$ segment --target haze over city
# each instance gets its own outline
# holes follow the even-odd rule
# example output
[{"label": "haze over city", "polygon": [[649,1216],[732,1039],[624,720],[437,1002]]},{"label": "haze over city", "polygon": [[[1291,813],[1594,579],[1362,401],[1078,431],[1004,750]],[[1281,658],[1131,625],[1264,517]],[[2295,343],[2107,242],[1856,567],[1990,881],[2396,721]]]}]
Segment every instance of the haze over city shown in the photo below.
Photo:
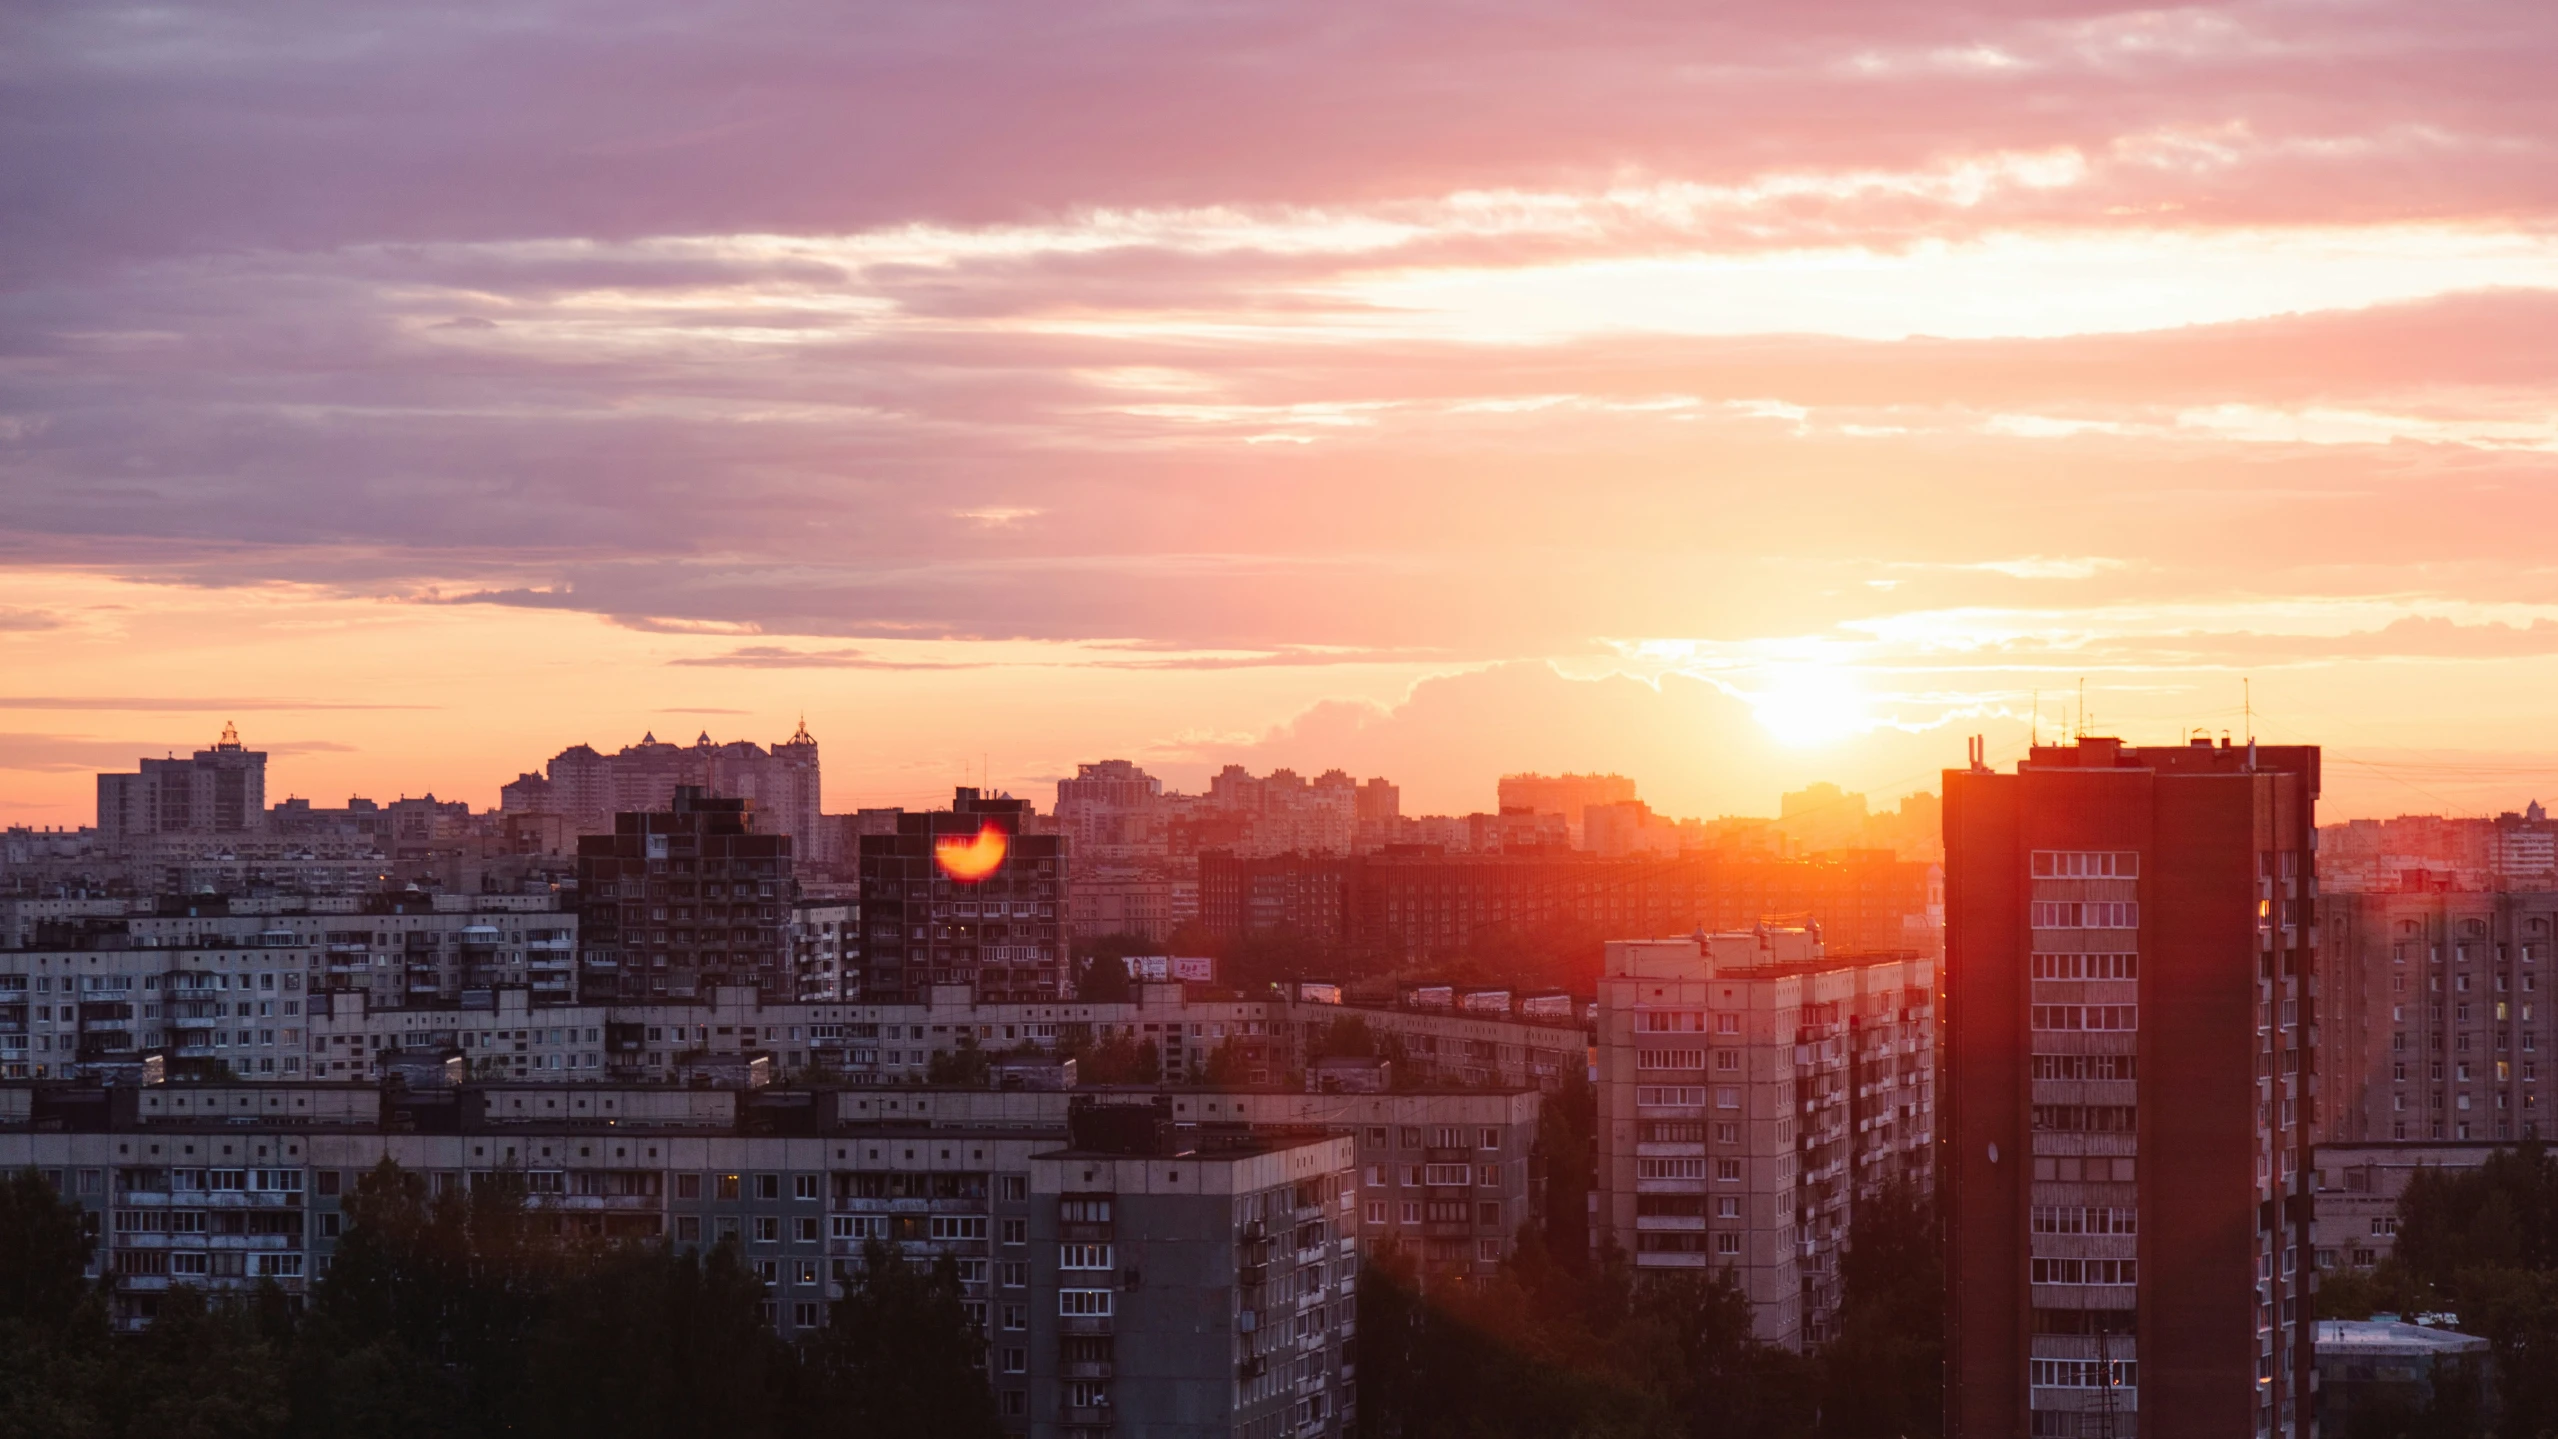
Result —
[{"label": "haze over city", "polygon": [[2551,1439],[2558,1418],[2558,1154],[2537,1067],[2558,1033],[2558,357],[2558,5],[2497,0],[1190,1],[538,0],[496,7],[341,0],[0,5],[0,1439],[650,1439]]},{"label": "haze over city", "polygon": [[1621,770],[1675,814],[1771,813],[1777,792],[1822,777],[1879,795],[1926,786],[1972,731],[2015,753],[2037,693],[2056,728],[2083,680],[2098,725],[2152,741],[2238,728],[2249,676],[2259,735],[2328,745],[2327,816],[2510,808],[2542,786],[2558,698],[2558,589],[2545,560],[2558,251],[2549,234],[2544,9],[2256,5],[1780,7],[1718,12],[1231,8],[1171,20],[1126,6],[694,10],[562,5],[479,19],[451,10],[70,7],[9,17],[13,200],[0,208],[0,496],[0,819],[78,824],[95,770],[204,744],[229,719],[277,756],[282,793],[470,799],[562,744],[674,733],[777,740],[804,715],[830,745],[829,808],[921,803],[964,780],[1033,793],[1083,760],[1124,754],[1190,787],[1226,761],[1394,774],[1417,809],[1466,811],[1509,770]]}]

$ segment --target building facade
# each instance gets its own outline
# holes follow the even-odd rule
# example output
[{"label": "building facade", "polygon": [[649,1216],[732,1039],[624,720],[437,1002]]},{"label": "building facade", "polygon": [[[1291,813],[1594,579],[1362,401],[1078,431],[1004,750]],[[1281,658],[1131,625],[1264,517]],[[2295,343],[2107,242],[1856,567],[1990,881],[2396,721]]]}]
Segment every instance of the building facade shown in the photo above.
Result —
[{"label": "building facade", "polygon": [[2540,1068],[2558,1062],[2558,1018],[2552,1015],[2553,926],[2558,926],[2558,892],[2415,889],[2321,894],[2317,911],[2324,1003],[2319,1067],[2326,1090],[2317,1138],[2326,1142],[2512,1140],[2551,1133]]},{"label": "building facade", "polygon": [[135,773],[102,773],[97,776],[98,830],[107,843],[118,844],[160,835],[244,835],[258,833],[265,820],[265,753],[246,749],[233,726],[226,725],[216,745],[194,752],[189,759],[142,759]]},{"label": "building facade", "polygon": [[701,994],[714,985],[747,985],[778,996],[797,997],[798,986],[788,925],[796,890],[793,843],[789,834],[760,832],[752,800],[713,797],[692,786],[679,786],[666,810],[616,815],[613,834],[582,836],[579,842],[579,891],[583,933],[578,965],[582,992],[590,998],[678,998]]},{"label": "building facade", "polygon": [[1798,1350],[1833,1338],[1840,1299],[1838,1260],[1851,1238],[1857,1203],[1896,1180],[1926,1187],[1932,1163],[1932,962],[1921,958],[1828,956],[1809,930],[1760,930],[1677,939],[1609,943],[1601,980],[1596,1053],[1599,1145],[1595,1237],[1629,1254],[1638,1274],[1729,1269],[1751,1300],[1756,1331],[1767,1342]]},{"label": "building facade", "polygon": [[790,836],[795,857],[805,869],[833,865],[833,828],[821,813],[820,747],[803,722],[792,736],[768,749],[750,742],[714,743],[704,731],[690,747],[659,741],[651,734],[609,756],[581,743],[550,759],[543,773],[526,773],[501,788],[501,812],[562,815],[583,835],[609,831],[620,813],[667,810],[679,788],[690,786],[712,797],[752,801],[762,832]]},{"label": "building facade", "polygon": [[1292,932],[1359,950],[1415,958],[1461,955],[1496,936],[1549,934],[1656,935],[1748,928],[1764,921],[1816,925],[1832,952],[1936,949],[1943,915],[1941,869],[1876,851],[1798,860],[1702,853],[1672,858],[1612,858],[1566,850],[1456,855],[1426,846],[1397,848],[1359,857],[1202,855],[1200,864],[1201,922],[1219,935]]},{"label": "building facade", "polygon": [[2136,747],[2085,737],[2068,746],[2037,746],[2013,775],[1975,767],[1945,772],[1948,913],[1939,1168],[1948,1278],[1948,1435],[2310,1435],[2310,1133],[2316,1104],[2317,936],[2312,906],[2319,751],[2309,747]]},{"label": "building facade", "polygon": [[938,985],[963,985],[987,1000],[1056,1001],[1069,993],[1064,919],[1069,907],[1069,849],[1063,836],[1034,832],[1029,802],[960,787],[949,810],[901,814],[895,834],[861,836],[859,862],[860,996],[867,1001],[920,1002]]}]

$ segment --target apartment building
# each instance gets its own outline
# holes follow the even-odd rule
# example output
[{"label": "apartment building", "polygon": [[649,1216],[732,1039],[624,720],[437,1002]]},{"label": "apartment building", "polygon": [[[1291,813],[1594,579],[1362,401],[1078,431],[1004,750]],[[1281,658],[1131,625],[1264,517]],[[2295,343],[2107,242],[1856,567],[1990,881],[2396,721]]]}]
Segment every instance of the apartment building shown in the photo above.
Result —
[{"label": "apartment building", "polygon": [[2558,1068],[2542,1086],[2543,1065],[2558,1065],[2558,1015],[2553,1015],[2553,926],[2558,926],[2558,891],[2420,890],[2318,894],[2316,931],[2325,1012],[2319,1030],[2319,1072],[2327,1093],[2318,1113],[2320,1142],[2513,1140],[2557,1133],[2544,1099],[2558,1086]]},{"label": "apartment building", "polygon": [[97,776],[97,828],[110,845],[162,834],[252,834],[264,827],[266,753],[246,750],[234,726],[226,725],[214,747],[193,752],[188,760],[144,758],[134,773],[102,773]]},{"label": "apartment building", "polygon": [[768,748],[746,741],[715,743],[704,731],[690,747],[659,741],[652,733],[610,755],[579,743],[548,760],[543,773],[526,773],[501,788],[501,809],[508,814],[557,814],[580,833],[601,833],[613,827],[617,814],[665,810],[680,787],[693,787],[710,796],[751,801],[763,832],[790,836],[795,857],[803,868],[822,869],[834,863],[832,828],[821,813],[820,747],[803,722],[791,737]]},{"label": "apartment building", "polygon": [[1061,927],[1067,907],[1069,855],[1063,836],[1034,832],[1030,803],[959,787],[950,810],[898,815],[895,834],[860,836],[860,998],[877,1003],[919,1002],[937,985],[966,985],[988,1000],[1055,1001],[1067,996],[1067,945]]},{"label": "apartment building", "polygon": [[2014,775],[1974,766],[1945,772],[1948,914],[1939,1167],[1949,1281],[1947,1434],[1962,1439],[2035,1435],[2309,1435],[2312,1431],[2310,1134],[2316,1106],[2318,991],[2313,859],[2320,756],[2316,747],[2138,746],[2086,736],[2069,745],[2036,746]]},{"label": "apartment building", "polygon": [[591,999],[683,998],[720,984],[747,984],[776,995],[797,996],[797,983],[787,928],[790,904],[796,897],[793,842],[789,834],[760,832],[752,800],[712,797],[695,786],[677,786],[668,810],[618,814],[612,835],[585,835],[579,841],[579,890],[584,932],[578,967],[581,994]]},{"label": "apartment building", "polygon": [[838,1001],[851,997],[858,989],[858,905],[846,900],[802,898],[791,904],[788,937],[797,998],[804,1001]]},{"label": "apartment building", "polygon": [[[1360,1200],[1354,1222],[1365,1252],[1397,1248],[1436,1275],[1492,1276],[1513,1251],[1518,1230],[1541,1212],[1543,1193],[1534,1153],[1542,1097],[1533,1091],[1437,1089],[1354,1095],[1255,1090],[1115,1087],[1101,1093],[1115,1103],[1161,1096],[1172,1125],[1213,1131],[1324,1133],[1354,1142]],[[1062,1092],[933,1089],[894,1097],[847,1091],[836,1101],[845,1119],[897,1117],[955,1127],[1037,1128],[1062,1126],[1079,1095]]]},{"label": "apartment building", "polygon": [[1054,1303],[1029,1306],[1026,1343],[1012,1344],[1014,1312],[1000,1315],[995,1366],[999,1407],[1009,1415],[1027,1414],[1034,1439],[1098,1439],[1120,1432],[1176,1439],[1266,1439],[1347,1434],[1356,1423],[1353,1353],[1359,1248],[1355,1219],[1357,1189],[1349,1140],[1321,1135],[1249,1134],[1223,1139],[1183,1134],[1161,1102],[1147,1105],[1081,1104],[1071,1118],[1069,1144],[1031,1158],[1028,1262],[1031,1291],[1055,1294]]},{"label": "apartment building", "polygon": [[1566,932],[1659,935],[1744,928],[1766,921],[1816,925],[1838,951],[1936,950],[1942,919],[1941,869],[1872,850],[1795,861],[1711,852],[1668,858],[1613,858],[1567,850],[1455,855],[1431,846],[1400,846],[1358,857],[1201,855],[1199,880],[1202,923],[1222,934],[1292,932],[1359,950],[1415,957],[1461,955],[1498,936]]},{"label": "apartment building", "polygon": [[1829,956],[1813,930],[1762,929],[1682,939],[1611,942],[1603,964],[1596,1043],[1599,1143],[1595,1236],[1630,1254],[1638,1275],[1728,1268],[1751,1300],[1756,1331],[1764,1341],[1799,1349],[1833,1337],[1840,1299],[1837,1261],[1851,1238],[1856,1203],[1897,1178],[1926,1185],[1933,1164],[1933,963],[1922,958]]},{"label": "apartment building", "polygon": [[120,1326],[145,1326],[173,1285],[237,1291],[265,1282],[303,1293],[327,1271],[360,1178],[386,1157],[425,1178],[438,1195],[515,1171],[535,1208],[578,1234],[706,1245],[732,1239],[766,1289],[765,1316],[786,1337],[819,1328],[877,1240],[915,1260],[954,1259],[968,1309],[988,1335],[991,1376],[1008,1429],[1027,1434],[1335,1435],[1356,1419],[1349,1367],[1359,1255],[1352,1140],[1322,1134],[1194,1129],[1165,1120],[1163,1101],[1143,1106],[1136,1131],[1117,1114],[1028,1128],[850,1120],[801,1096],[594,1086],[477,1086],[435,1094],[305,1082],[262,1086],[0,1086],[0,1166],[35,1169],[90,1215],[100,1243],[93,1262]]}]

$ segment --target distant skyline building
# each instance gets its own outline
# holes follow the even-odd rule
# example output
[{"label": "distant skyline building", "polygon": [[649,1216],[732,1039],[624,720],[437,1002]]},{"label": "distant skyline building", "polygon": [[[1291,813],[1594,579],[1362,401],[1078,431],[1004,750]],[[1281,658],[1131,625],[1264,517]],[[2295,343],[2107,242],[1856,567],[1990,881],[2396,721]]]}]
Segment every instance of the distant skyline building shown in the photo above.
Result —
[{"label": "distant skyline building", "polygon": [[244,835],[258,833],[265,825],[265,752],[245,749],[235,726],[226,724],[216,744],[187,758],[140,759],[136,773],[101,773],[97,777],[97,826],[102,839],[113,845],[159,835],[198,834]]},{"label": "distant skyline building", "polygon": [[542,773],[527,772],[500,789],[501,812],[555,814],[567,817],[581,834],[610,832],[617,814],[666,810],[679,786],[697,787],[707,796],[752,800],[760,833],[788,835],[793,840],[795,862],[803,868],[821,868],[834,862],[834,829],[822,817],[820,747],[803,722],[790,738],[767,749],[746,740],[715,744],[705,730],[690,747],[659,741],[652,733],[608,756],[582,743],[553,756]]},{"label": "distant skyline building", "polygon": [[1944,773],[1947,913],[1938,1166],[1948,1274],[1946,1434],[1952,1439],[2106,1435],[2118,1439],[2313,1434],[2311,1224],[2317,1028],[2314,821],[2321,757],[2317,747],[2132,746],[2087,736],[2070,745],[2036,746],[2012,775],[1974,766]]},{"label": "distant skyline building", "polygon": [[1567,774],[1551,776],[1533,773],[1518,773],[1501,776],[1496,789],[1498,810],[1562,815],[1574,847],[1583,844],[1585,810],[1592,805],[1621,805],[1637,800],[1635,781],[1619,774]]}]

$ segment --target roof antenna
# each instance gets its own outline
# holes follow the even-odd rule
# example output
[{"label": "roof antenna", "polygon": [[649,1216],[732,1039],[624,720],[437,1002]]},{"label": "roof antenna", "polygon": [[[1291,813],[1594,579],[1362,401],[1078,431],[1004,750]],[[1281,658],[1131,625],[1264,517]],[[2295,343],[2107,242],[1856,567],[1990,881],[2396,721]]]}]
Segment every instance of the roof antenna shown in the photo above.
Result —
[{"label": "roof antenna", "polygon": [[2254,738],[2252,720],[2252,681],[2247,677],[2242,677],[2244,728],[2245,735],[2249,743],[2253,744]]},{"label": "roof antenna", "polygon": [[2076,727],[2074,740],[2083,740],[2087,733],[2087,725],[2085,701],[2085,683],[2083,675],[2078,681]]},{"label": "roof antenna", "polygon": [[2033,690],[2033,717],[2031,723],[2031,744],[2036,747],[2040,747],[2039,728],[2039,688]]}]

